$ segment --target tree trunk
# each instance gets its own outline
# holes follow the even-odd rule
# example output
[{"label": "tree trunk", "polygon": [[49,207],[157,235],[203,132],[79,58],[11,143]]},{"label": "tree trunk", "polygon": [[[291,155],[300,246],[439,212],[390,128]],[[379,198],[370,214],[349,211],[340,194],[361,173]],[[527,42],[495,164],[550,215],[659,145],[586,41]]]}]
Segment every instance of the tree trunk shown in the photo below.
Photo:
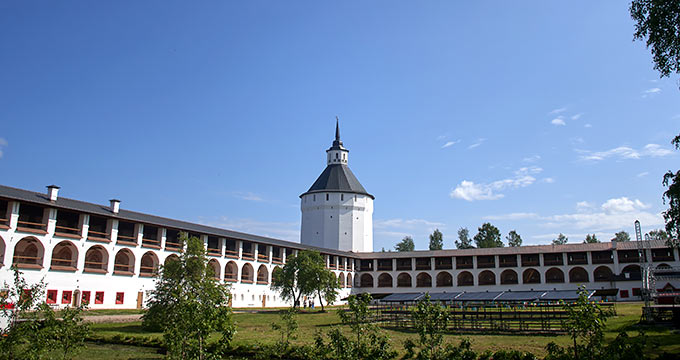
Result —
[{"label": "tree trunk", "polygon": [[319,298],[322,309],[322,312],[326,310],[324,310],[323,300],[321,295],[321,291],[318,289],[317,288],[317,293]]},{"label": "tree trunk", "polygon": [[578,352],[577,347],[576,338],[577,337],[573,336],[574,350],[574,359],[577,360],[578,360]]}]

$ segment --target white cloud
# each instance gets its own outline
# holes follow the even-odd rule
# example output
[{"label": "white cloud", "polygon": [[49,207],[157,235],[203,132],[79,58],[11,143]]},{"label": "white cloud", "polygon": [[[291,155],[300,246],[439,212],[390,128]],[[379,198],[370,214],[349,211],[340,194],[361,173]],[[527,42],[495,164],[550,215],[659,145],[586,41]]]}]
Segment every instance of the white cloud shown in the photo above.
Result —
[{"label": "white cloud", "polygon": [[594,205],[593,204],[586,201],[579,201],[581,202],[577,202],[576,207],[580,210],[590,209],[594,207]]},{"label": "white cloud", "polygon": [[539,217],[539,215],[535,213],[516,212],[518,213],[513,213],[497,215],[493,215],[485,216],[484,219],[498,221],[509,220],[513,220],[534,219]]},{"label": "white cloud", "polygon": [[556,126],[565,126],[566,124],[563,118],[559,117],[552,120],[551,123],[552,124]]},{"label": "white cloud", "polygon": [[588,123],[583,126],[586,128],[592,128],[592,124]]},{"label": "white cloud", "polygon": [[233,196],[240,199],[250,201],[261,202],[265,201],[262,197],[256,194],[249,192],[234,192]]},{"label": "white cloud", "polygon": [[551,111],[548,113],[552,115],[561,113],[566,111],[567,110],[566,107],[561,107],[563,108],[558,108]]},{"label": "white cloud", "polygon": [[446,138],[448,136],[446,135],[441,135],[437,136],[436,140],[439,141],[440,141]]},{"label": "white cloud", "polygon": [[571,116],[571,120],[576,120],[580,119],[583,115],[583,113],[579,113]]},{"label": "white cloud", "polygon": [[515,189],[528,186],[534,183],[537,179],[531,175],[539,174],[544,169],[534,166],[520,168],[515,171],[513,177],[495,181],[488,184],[477,184],[471,181],[464,180],[454,189],[450,192],[450,197],[461,199],[468,201],[485,200],[496,200],[504,197],[505,195],[497,192],[507,189]]},{"label": "white cloud", "polygon": [[485,138],[481,138],[477,140],[477,142],[469,146],[468,145],[468,149],[472,149],[477,147],[481,145],[486,139]]},{"label": "white cloud", "polygon": [[555,182],[555,179],[551,177],[547,177],[545,178],[544,178],[540,181],[550,184]]},{"label": "white cloud", "polygon": [[629,159],[639,159],[643,157],[662,157],[674,154],[671,150],[664,148],[657,144],[646,144],[640,151],[627,146],[621,146],[605,151],[595,152],[584,150],[576,150],[582,153],[581,160],[594,161],[600,161],[608,158]]},{"label": "white cloud", "polygon": [[374,229],[381,229],[393,228],[402,229],[416,229],[420,227],[429,227],[434,228],[438,227],[442,227],[445,225],[442,223],[430,221],[423,219],[406,219],[397,218],[393,219],[375,220],[374,223]]},{"label": "white cloud", "polygon": [[642,172],[638,174],[637,173],[637,177],[644,177],[648,175],[650,173],[648,172],[644,171],[646,172]]},{"label": "white cloud", "polygon": [[[9,145],[8,144],[7,140],[3,138],[0,138],[0,147],[5,146]],[[2,149],[0,149],[0,158],[2,158],[3,154],[4,154]]]},{"label": "white cloud", "polygon": [[605,212],[610,213],[615,213],[630,212],[649,208],[650,206],[643,203],[639,200],[631,200],[626,197],[621,197],[607,200],[601,207]]},{"label": "white cloud", "polygon": [[264,236],[296,242],[300,241],[300,224],[298,221],[294,222],[280,222],[274,221],[270,222],[244,218],[240,219],[224,216],[214,219],[201,219],[197,222],[206,225],[226,229]]},{"label": "white cloud", "polygon": [[449,141],[444,144],[441,148],[446,148],[454,145],[460,142],[460,140],[456,140],[458,141]]},{"label": "white cloud", "polygon": [[644,98],[650,97],[654,96],[658,94],[662,91],[660,88],[656,87],[652,88],[651,88],[644,91],[641,97]]},{"label": "white cloud", "polygon": [[541,158],[541,156],[539,155],[532,155],[534,156],[525,157],[522,161],[524,162],[531,163],[539,161]]}]

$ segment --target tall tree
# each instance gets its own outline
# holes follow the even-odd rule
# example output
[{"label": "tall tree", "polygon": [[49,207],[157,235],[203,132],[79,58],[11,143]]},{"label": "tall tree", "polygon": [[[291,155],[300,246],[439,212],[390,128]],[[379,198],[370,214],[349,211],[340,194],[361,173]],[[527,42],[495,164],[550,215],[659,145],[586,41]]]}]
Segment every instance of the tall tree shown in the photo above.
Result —
[{"label": "tall tree", "polygon": [[587,234],[585,239],[584,242],[585,243],[598,243],[600,242],[595,235],[596,234],[589,235],[591,234]]},{"label": "tall tree", "polygon": [[517,247],[521,246],[522,242],[522,238],[521,237],[515,230],[511,230],[506,237],[509,246],[512,247]]},{"label": "tall tree", "polygon": [[414,251],[415,247],[414,242],[411,236],[406,236],[395,246],[395,250],[399,252],[407,252]]},{"label": "tall tree", "polygon": [[474,240],[476,244],[477,248],[486,248],[503,247],[504,245],[501,239],[501,235],[499,229],[487,222],[487,223],[482,224],[482,226],[478,228],[478,233],[474,236]]},{"label": "tall tree", "polygon": [[568,241],[568,237],[561,233],[557,236],[557,238],[552,241],[552,244],[555,245],[563,245],[567,243]]},{"label": "tall tree", "polygon": [[648,48],[650,48],[653,56],[654,68],[659,72],[661,77],[668,77],[672,73],[680,73],[680,0],[633,0],[630,6],[630,12],[631,16],[635,22],[634,40],[645,40]]},{"label": "tall tree", "polygon": [[[680,169],[674,173],[670,170],[663,176],[663,185],[669,188],[664,192],[663,197],[664,203],[668,202],[669,208],[662,213],[666,222],[666,231],[669,237],[667,240],[667,245],[671,247],[680,247]],[[680,149],[680,135],[677,135],[672,142],[676,149]]]},{"label": "tall tree", "polygon": [[470,249],[475,247],[472,244],[472,240],[469,236],[469,230],[465,227],[461,227],[458,231],[458,236],[459,240],[456,240],[455,243],[456,248],[461,249]]},{"label": "tall tree", "polygon": [[661,229],[656,229],[658,230],[653,230],[648,232],[646,235],[648,235],[651,241],[652,240],[662,240],[666,241],[668,239],[668,235],[665,230]]},{"label": "tall tree", "polygon": [[298,254],[287,258],[286,264],[272,274],[272,281],[271,288],[279,293],[284,300],[293,301],[293,307],[299,306],[301,297],[304,296],[317,295],[321,301],[322,310],[325,310],[324,304],[324,300],[328,303],[334,302],[337,298],[338,282],[330,270],[325,267],[325,262],[323,258],[318,252],[306,250],[298,251]]},{"label": "tall tree", "polygon": [[429,248],[431,250],[442,250],[443,248],[443,234],[437,229],[435,229],[433,233],[429,235],[429,241],[430,239]]},{"label": "tall tree", "polygon": [[618,231],[615,235],[615,239],[614,240],[618,242],[625,242],[630,241],[630,234],[623,230],[619,232]]}]

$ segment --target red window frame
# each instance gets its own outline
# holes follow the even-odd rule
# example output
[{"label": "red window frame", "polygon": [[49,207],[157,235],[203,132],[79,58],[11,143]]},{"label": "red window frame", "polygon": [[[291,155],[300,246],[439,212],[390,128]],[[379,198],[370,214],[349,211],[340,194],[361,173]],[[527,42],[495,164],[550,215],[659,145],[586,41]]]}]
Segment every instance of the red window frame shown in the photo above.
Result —
[{"label": "red window frame", "polygon": [[124,302],[124,292],[117,292],[116,295],[116,304],[123,304]]},{"label": "red window frame", "polygon": [[103,291],[99,291],[95,293],[95,304],[103,304],[104,300],[104,293]]},{"label": "red window frame", "polygon": [[48,290],[47,292],[46,299],[46,303],[49,304],[56,304],[57,302],[58,290]]},{"label": "red window frame", "polygon": [[61,303],[62,304],[71,304],[72,300],[72,291],[69,291],[65,290],[62,292]]},{"label": "red window frame", "polygon": [[82,292],[81,303],[84,304],[88,304],[90,303],[90,299],[91,293],[90,291],[84,291]]},{"label": "red window frame", "polygon": [[628,290],[620,290],[620,297],[623,298],[629,298],[629,294]]},{"label": "red window frame", "polygon": [[632,295],[635,296],[641,296],[641,289],[639,288],[633,288],[632,291]]}]

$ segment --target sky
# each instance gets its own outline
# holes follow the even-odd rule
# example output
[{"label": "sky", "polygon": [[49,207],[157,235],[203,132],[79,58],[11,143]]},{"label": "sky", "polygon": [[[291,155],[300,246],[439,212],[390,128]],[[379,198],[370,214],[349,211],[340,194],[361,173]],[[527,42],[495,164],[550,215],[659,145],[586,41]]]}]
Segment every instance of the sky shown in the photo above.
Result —
[{"label": "sky", "polygon": [[482,223],[491,222],[505,235],[515,229],[527,244],[546,244],[563,232],[571,243],[581,243],[588,232],[605,241],[621,230],[634,234],[633,220],[641,220],[643,232],[663,227],[662,175],[679,167],[680,155],[669,142],[680,130],[680,93],[677,76],[660,80],[644,43],[632,41],[633,27],[625,1],[518,2],[382,1],[189,1],[0,1],[0,184],[42,192],[49,183],[61,186],[60,196],[104,204],[119,197],[121,208],[299,242],[300,224],[299,195],[307,190],[325,167],[325,152],[333,140],[336,115],[340,118],[341,137],[349,152],[349,167],[374,197],[374,250],[391,249],[403,236],[413,236],[417,249],[427,249],[429,235],[436,227],[443,232],[445,248],[453,248],[458,228],[467,227],[473,236]]}]

